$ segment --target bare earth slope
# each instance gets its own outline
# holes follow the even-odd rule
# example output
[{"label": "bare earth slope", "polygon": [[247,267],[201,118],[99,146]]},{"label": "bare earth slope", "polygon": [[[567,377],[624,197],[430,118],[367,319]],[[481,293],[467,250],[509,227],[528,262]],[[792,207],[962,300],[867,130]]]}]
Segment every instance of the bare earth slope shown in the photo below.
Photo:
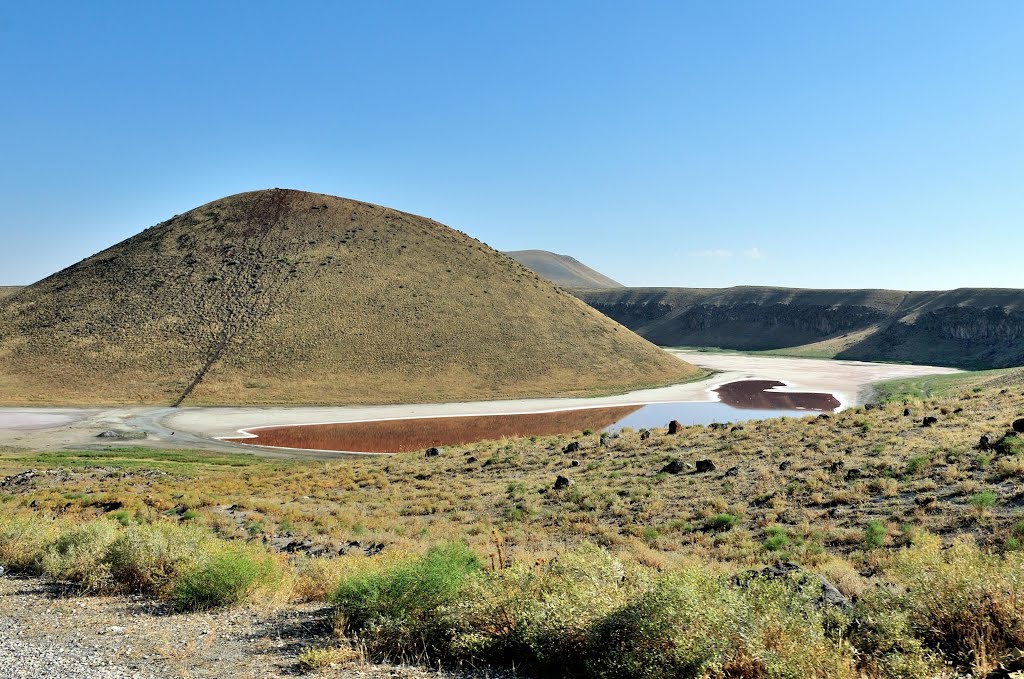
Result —
[{"label": "bare earth slope", "polygon": [[0,402],[9,403],[338,403],[423,402],[623,390],[688,379],[697,369],[662,351],[477,240],[431,220],[374,205],[324,195],[277,189],[240,194],[215,201],[162,223],[0,301]]},{"label": "bare earth slope", "polygon": [[574,258],[542,250],[524,250],[520,251],[509,251],[504,253],[532,271],[560,286],[567,287],[590,288],[623,288],[621,284],[583,264]]},{"label": "bare earth slope", "polygon": [[812,356],[868,360],[904,361],[969,368],[988,368],[1024,365],[1024,289],[962,289],[938,292],[912,292],[885,290],[821,290],[756,287],[736,287],[723,289],[627,288],[616,290],[575,290],[576,294],[589,304],[655,343],[667,346],[706,346],[746,350],[785,350]]}]

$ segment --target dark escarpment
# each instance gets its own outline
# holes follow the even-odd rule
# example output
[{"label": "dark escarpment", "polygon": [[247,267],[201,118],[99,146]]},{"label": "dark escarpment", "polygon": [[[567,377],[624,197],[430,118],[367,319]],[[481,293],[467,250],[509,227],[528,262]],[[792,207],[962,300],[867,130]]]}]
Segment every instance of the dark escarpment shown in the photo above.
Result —
[{"label": "dark escarpment", "polygon": [[913,292],[878,290],[805,290],[776,288],[738,287],[725,289],[631,288],[620,290],[575,290],[575,294],[598,310],[662,346],[692,346],[747,350],[790,350],[807,355],[850,359],[916,362],[977,369],[1024,365],[1024,289],[962,289],[940,292]]}]

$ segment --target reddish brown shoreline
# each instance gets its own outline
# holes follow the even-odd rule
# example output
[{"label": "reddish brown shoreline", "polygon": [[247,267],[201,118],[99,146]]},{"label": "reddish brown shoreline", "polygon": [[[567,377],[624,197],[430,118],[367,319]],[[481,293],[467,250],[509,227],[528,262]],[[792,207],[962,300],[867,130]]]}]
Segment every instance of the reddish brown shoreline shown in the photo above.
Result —
[{"label": "reddish brown shoreline", "polygon": [[714,390],[719,396],[720,401],[735,408],[746,409],[772,409],[795,410],[833,411],[842,404],[831,394],[807,392],[779,392],[767,391],[775,387],[786,386],[783,382],[766,380],[746,380],[723,385]]},{"label": "reddish brown shoreline", "polygon": [[466,416],[386,420],[365,422],[261,427],[247,430],[257,438],[228,438],[223,440],[243,444],[304,449],[381,453],[409,452],[434,446],[457,445],[506,437],[549,436],[588,429],[599,431],[641,408],[637,406],[580,409],[530,414]]}]

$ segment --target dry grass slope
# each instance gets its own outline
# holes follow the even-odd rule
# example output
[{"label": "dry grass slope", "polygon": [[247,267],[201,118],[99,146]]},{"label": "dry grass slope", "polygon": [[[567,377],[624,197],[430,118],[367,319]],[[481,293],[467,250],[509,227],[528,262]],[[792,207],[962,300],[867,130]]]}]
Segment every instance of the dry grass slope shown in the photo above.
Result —
[{"label": "dry grass slope", "polygon": [[520,251],[510,251],[504,253],[535,273],[558,285],[566,287],[593,288],[623,288],[621,284],[580,262],[574,258],[542,250],[524,250]]},{"label": "dry grass slope", "polygon": [[0,298],[4,298],[17,292],[23,288],[23,286],[0,286]]},{"label": "dry grass slope", "polygon": [[683,381],[698,370],[668,355],[511,260],[474,239],[431,220],[374,205],[323,195],[278,189],[240,194],[215,201],[162,223],[0,301],[0,402],[61,404],[166,403],[218,404],[414,402],[602,392]]}]

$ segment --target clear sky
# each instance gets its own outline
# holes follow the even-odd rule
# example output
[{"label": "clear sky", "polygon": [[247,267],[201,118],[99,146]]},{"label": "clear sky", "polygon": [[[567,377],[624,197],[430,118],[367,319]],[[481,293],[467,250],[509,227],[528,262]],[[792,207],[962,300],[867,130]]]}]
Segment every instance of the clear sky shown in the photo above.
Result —
[{"label": "clear sky", "polygon": [[443,2],[72,2],[6,1],[0,13],[0,284],[30,283],[157,222],[224,195],[260,188],[298,188],[364,200],[435,218],[501,249],[546,249],[573,256],[628,285],[717,287],[737,284],[927,289],[1024,286],[1024,1],[941,2],[941,0],[617,2]]}]

